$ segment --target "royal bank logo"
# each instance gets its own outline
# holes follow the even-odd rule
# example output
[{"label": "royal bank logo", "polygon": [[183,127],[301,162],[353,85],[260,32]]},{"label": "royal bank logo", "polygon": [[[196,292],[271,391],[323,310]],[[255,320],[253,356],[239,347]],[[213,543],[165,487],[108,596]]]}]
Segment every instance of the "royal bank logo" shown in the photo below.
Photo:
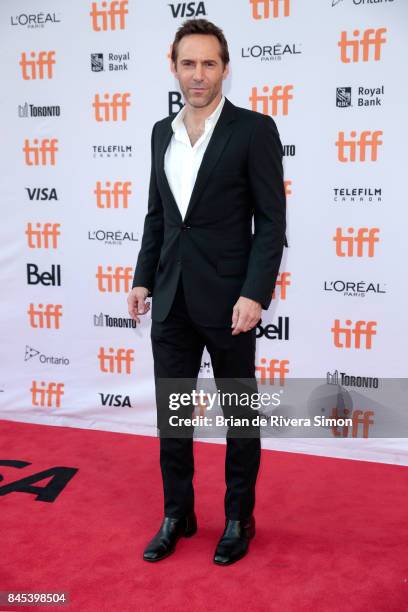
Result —
[{"label": "royal bank logo", "polygon": [[350,107],[351,105],[351,87],[340,87],[336,88],[336,106],[341,108],[346,107]]},{"label": "royal bank logo", "polygon": [[[110,52],[106,54],[100,53],[91,53],[91,71],[96,72],[101,72],[105,71],[112,72],[123,71],[121,72],[128,71],[129,66],[130,54],[129,52],[125,53],[114,53]],[[106,56],[106,62],[104,61]]]}]

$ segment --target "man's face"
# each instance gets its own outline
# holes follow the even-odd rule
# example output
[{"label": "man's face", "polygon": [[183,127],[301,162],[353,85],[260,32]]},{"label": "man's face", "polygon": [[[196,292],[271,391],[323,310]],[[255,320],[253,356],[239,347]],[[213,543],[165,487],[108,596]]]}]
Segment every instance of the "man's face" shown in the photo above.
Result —
[{"label": "man's face", "polygon": [[206,107],[215,99],[222,89],[222,81],[228,76],[228,64],[224,67],[220,55],[221,47],[217,38],[213,35],[191,34],[183,37],[179,43],[176,67],[172,62],[172,71],[178,80],[185,102],[196,108]]}]

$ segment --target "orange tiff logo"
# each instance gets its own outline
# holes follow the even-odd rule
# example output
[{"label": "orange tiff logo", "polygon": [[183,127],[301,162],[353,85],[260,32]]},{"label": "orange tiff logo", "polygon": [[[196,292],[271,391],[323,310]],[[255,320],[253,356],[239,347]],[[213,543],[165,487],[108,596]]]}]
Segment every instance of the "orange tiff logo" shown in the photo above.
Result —
[{"label": "orange tiff logo", "polygon": [[382,45],[386,42],[386,38],[382,36],[388,31],[385,27],[376,29],[370,28],[364,31],[361,38],[360,30],[354,30],[352,34],[354,38],[349,39],[346,31],[341,31],[341,37],[338,43],[340,50],[340,55],[342,63],[358,62],[361,60],[366,63],[370,58],[370,50],[373,51],[373,60],[378,62],[381,58],[381,53]]},{"label": "orange tiff logo", "polygon": [[346,140],[345,136],[345,132],[339,132],[338,139],[335,143],[338,151],[338,160],[343,163],[359,161],[363,162],[367,161],[366,158],[367,151],[370,153],[368,161],[377,161],[378,155],[378,147],[384,143],[380,138],[383,134],[383,132],[379,130],[373,132],[366,130],[357,138],[357,131],[350,131],[350,139]]},{"label": "orange tiff logo", "polygon": [[58,248],[57,237],[61,235],[59,228],[61,228],[61,224],[57,223],[35,223],[36,229],[33,229],[33,224],[28,221],[26,231],[28,246],[30,248]]},{"label": "orange tiff logo", "polygon": [[49,329],[60,329],[60,320],[62,316],[62,304],[45,304],[39,303],[37,307],[31,302],[27,312],[29,316],[29,324],[32,328]]},{"label": "orange tiff logo", "polygon": [[94,102],[91,104],[95,110],[95,118],[97,122],[123,121],[127,121],[127,108],[131,106],[128,100],[130,96],[130,93],[115,93],[112,95],[107,93],[103,95],[105,101],[101,101],[99,94],[95,94]]},{"label": "orange tiff logo", "polygon": [[56,153],[58,150],[57,145],[58,141],[56,138],[50,139],[42,139],[40,143],[36,137],[31,146],[29,139],[25,139],[24,144],[23,151],[25,155],[25,164],[29,166],[38,166],[40,165],[45,166],[49,165],[54,166],[56,163]]},{"label": "orange tiff logo", "polygon": [[357,234],[355,228],[349,227],[347,230],[348,236],[344,236],[342,227],[338,227],[334,236],[333,237],[336,247],[336,255],[340,257],[363,257],[365,254],[369,257],[374,257],[374,245],[379,242],[379,228],[358,228]]},{"label": "orange tiff logo", "polygon": [[272,359],[260,358],[260,365],[256,366],[255,365],[256,377],[261,384],[270,383],[275,383],[275,377],[279,375],[279,379],[281,386],[289,371],[289,360],[284,359],[282,360],[276,359]]},{"label": "orange tiff logo", "polygon": [[290,13],[290,0],[249,0],[252,7],[252,17],[257,20],[262,19],[277,18],[282,16],[284,17],[288,17]]},{"label": "orange tiff logo", "polygon": [[[362,426],[362,438],[368,438],[370,425],[374,425],[374,420],[370,417],[374,417],[374,412],[369,410],[364,411],[356,409],[354,411],[347,408],[342,409],[342,415],[340,416],[336,407],[332,411],[331,418],[340,419],[338,418],[352,418],[351,433],[351,437],[357,437]],[[331,426],[333,436],[338,437],[349,437],[349,425],[340,426],[336,425]]]},{"label": "orange tiff logo", "polygon": [[94,193],[96,197],[97,208],[108,209],[112,208],[117,209],[119,208],[128,209],[128,198],[132,193],[131,188],[132,184],[131,181],[127,181],[123,182],[119,181],[115,181],[112,188],[110,181],[106,181],[104,187],[102,187],[102,182],[98,180]]},{"label": "orange tiff logo", "polygon": [[272,299],[277,299],[277,289],[279,288],[280,292],[280,296],[279,296],[281,300],[285,300],[287,295],[286,288],[291,285],[290,279],[291,273],[289,272],[283,272],[279,273],[275,284],[275,288],[272,294]]},{"label": "orange tiff logo", "polygon": [[30,388],[33,406],[44,407],[53,407],[57,408],[61,407],[61,398],[64,393],[64,384],[52,382],[48,383],[44,381],[38,382],[34,380],[32,382],[32,387]]},{"label": "orange tiff logo", "polygon": [[90,15],[92,23],[92,29],[97,32],[101,31],[114,30],[118,29],[123,31],[125,28],[125,17],[128,13],[127,6],[128,8],[128,0],[114,1],[116,0],[110,2],[102,1],[99,9],[96,2],[92,2]]},{"label": "orange tiff logo", "polygon": [[258,90],[256,86],[252,87],[252,93],[249,99],[252,106],[252,110],[260,112],[266,115],[270,115],[274,116],[278,115],[279,107],[281,107],[281,115],[288,115],[288,110],[289,100],[293,100],[293,96],[290,92],[294,89],[293,85],[286,85],[284,86],[278,85],[271,88],[268,86],[263,86],[262,91],[267,94],[271,91],[270,95],[266,95],[258,94]]},{"label": "orange tiff logo", "polygon": [[53,79],[53,67],[55,64],[55,51],[41,51],[37,53],[33,51],[28,54],[31,59],[27,59],[27,54],[24,52],[21,53],[21,58],[19,64],[21,66],[22,78],[25,80],[33,80]]},{"label": "orange tiff logo", "polygon": [[[348,319],[345,321],[345,325],[342,327],[339,319],[335,319],[332,329],[334,346],[338,348],[352,348],[359,349],[364,348],[369,350],[372,349],[372,337],[377,334],[376,330],[377,322],[360,320],[356,321],[354,327],[352,321]],[[364,346],[362,346],[362,339],[364,339]]]},{"label": "orange tiff logo", "polygon": [[123,374],[121,373],[131,374],[131,365],[134,361],[134,350],[121,348],[115,350],[114,348],[110,347],[107,349],[100,347],[98,355],[99,366],[101,371],[104,373],[114,373]]},{"label": "orange tiff logo", "polygon": [[112,266],[107,265],[106,272],[103,271],[103,266],[99,264],[96,275],[98,282],[98,290],[101,292],[120,292],[122,291],[129,292],[133,277],[133,271],[132,267],[126,267],[116,266],[113,272]]}]

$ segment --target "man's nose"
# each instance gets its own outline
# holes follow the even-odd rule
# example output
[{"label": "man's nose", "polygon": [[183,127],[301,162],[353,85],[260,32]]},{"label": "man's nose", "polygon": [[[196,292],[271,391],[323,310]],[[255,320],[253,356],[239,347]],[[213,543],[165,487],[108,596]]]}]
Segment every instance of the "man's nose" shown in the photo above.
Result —
[{"label": "man's nose", "polygon": [[196,80],[202,80],[203,76],[203,73],[202,66],[198,64],[199,65],[196,65],[193,78]]}]

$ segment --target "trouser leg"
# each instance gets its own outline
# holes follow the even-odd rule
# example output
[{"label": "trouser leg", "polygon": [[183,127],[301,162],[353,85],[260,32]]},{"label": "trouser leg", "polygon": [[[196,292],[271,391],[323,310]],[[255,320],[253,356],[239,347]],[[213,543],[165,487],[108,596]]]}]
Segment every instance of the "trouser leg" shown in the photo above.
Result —
[{"label": "trouser leg", "polygon": [[[175,388],[180,389],[183,385],[182,381],[178,384],[176,379],[197,379],[200,368],[204,345],[202,340],[191,323],[186,309],[181,277],[175,298],[169,314],[163,322],[152,321],[151,335],[154,364],[158,426],[169,414],[168,405],[169,379],[174,379]],[[194,508],[194,490],[193,486],[194,464],[192,431],[190,436],[176,438],[177,432],[170,436],[165,432],[166,426],[160,430],[160,463],[163,483],[164,501],[164,515],[179,519]]]}]

